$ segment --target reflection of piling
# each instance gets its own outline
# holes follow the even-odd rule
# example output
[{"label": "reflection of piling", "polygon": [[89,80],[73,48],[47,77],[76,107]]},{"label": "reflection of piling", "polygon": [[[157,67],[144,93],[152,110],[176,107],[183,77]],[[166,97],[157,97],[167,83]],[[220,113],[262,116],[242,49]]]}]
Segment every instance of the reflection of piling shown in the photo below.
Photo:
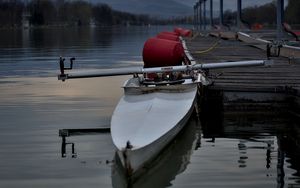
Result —
[{"label": "reflection of piling", "polygon": [[77,156],[75,152],[75,144],[73,143],[66,142],[66,136],[62,136],[61,152],[61,157],[64,158],[68,155],[67,154],[66,149],[67,145],[71,145],[72,149],[72,158],[76,158]]},{"label": "reflection of piling", "polygon": [[285,154],[282,148],[282,144],[280,143],[281,141],[282,140],[278,139],[278,149],[277,154],[278,152],[277,163],[277,188],[283,188],[285,184],[284,178],[285,178],[284,164],[285,158]]},{"label": "reflection of piling", "polygon": [[30,13],[25,11],[22,15],[22,24],[23,28],[27,29],[28,28],[30,27],[30,20],[31,14]]},{"label": "reflection of piling", "polygon": [[75,136],[85,135],[96,134],[101,134],[110,132],[110,128],[108,127],[105,127],[101,128],[94,128],[76,129],[60,129],[59,132],[59,136],[62,137],[61,152],[61,157],[64,158],[67,156],[67,146],[70,145],[71,145],[71,150],[72,158],[76,158],[77,157],[77,153],[75,151],[75,143],[66,141],[66,137]]}]

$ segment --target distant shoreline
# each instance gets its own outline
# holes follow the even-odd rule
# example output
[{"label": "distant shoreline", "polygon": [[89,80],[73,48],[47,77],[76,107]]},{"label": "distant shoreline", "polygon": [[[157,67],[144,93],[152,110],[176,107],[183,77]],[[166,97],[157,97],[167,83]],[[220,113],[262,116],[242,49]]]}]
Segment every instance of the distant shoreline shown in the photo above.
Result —
[{"label": "distant shoreline", "polygon": [[42,25],[25,27],[21,26],[7,27],[9,26],[0,27],[0,30],[17,30],[24,29],[22,30],[38,29],[42,29],[61,28],[102,28],[121,27],[143,27],[162,26],[174,26],[183,25],[187,25],[194,26],[191,24],[177,24],[171,23],[169,24],[138,24],[126,25],[122,24],[114,25],[84,25],[80,26],[74,25]]}]

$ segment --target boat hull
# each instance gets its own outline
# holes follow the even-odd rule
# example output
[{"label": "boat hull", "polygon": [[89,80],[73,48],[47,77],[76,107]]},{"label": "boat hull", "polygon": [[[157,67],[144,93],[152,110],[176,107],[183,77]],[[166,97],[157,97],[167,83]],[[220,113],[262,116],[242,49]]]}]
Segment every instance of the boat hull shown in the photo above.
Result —
[{"label": "boat hull", "polygon": [[[112,126],[111,130],[113,141],[117,149],[117,154],[127,176],[131,176],[140,174],[146,169],[148,164],[155,159],[158,155],[174,138],[182,129],[189,119],[193,111],[197,93],[197,83],[188,83],[190,84],[180,85],[176,93],[176,86],[172,86],[171,92],[168,92],[165,85],[162,91],[156,88],[152,94],[148,90],[146,94],[125,94],[120,101],[112,117]],[[132,113],[138,113],[136,120],[131,121]]]},{"label": "boat hull", "polygon": [[192,114],[193,110],[191,109],[183,119],[172,129],[166,134],[164,135],[154,142],[145,147],[135,150],[128,149],[122,150],[117,151],[118,155],[119,159],[120,158],[126,174],[127,176],[131,176],[135,174],[135,176],[139,176],[138,175],[143,173],[143,171],[147,170],[148,166],[148,164],[152,162],[158,155],[175,137],[183,128],[189,119],[191,114]]}]

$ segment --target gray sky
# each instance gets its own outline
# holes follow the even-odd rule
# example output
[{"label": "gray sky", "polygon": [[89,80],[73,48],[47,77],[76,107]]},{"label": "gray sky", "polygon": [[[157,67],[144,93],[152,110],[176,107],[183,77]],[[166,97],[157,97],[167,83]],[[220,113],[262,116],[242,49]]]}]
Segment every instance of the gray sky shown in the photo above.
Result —
[{"label": "gray sky", "polygon": [[[242,6],[245,7],[259,5],[261,5],[272,2],[274,0],[242,0]],[[224,10],[225,10],[229,9],[236,10],[237,4],[237,0],[223,0],[224,4]],[[198,0],[175,0],[178,2],[183,3],[189,6],[193,6],[197,1]],[[215,9],[216,10],[220,9],[219,8],[219,0],[212,0],[214,1]],[[284,0],[286,5],[288,0]],[[207,1],[207,4],[209,4],[209,1]]]}]

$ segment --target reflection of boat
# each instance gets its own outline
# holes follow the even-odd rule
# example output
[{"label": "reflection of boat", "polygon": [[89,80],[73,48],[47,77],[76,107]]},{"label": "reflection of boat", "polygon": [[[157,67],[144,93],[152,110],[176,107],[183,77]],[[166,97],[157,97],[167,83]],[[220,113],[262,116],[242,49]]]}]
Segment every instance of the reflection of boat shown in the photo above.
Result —
[{"label": "reflection of boat", "polygon": [[112,181],[113,187],[135,187],[139,188],[156,187],[156,188],[163,187],[167,187],[176,176],[184,171],[189,163],[190,157],[201,134],[197,129],[197,125],[198,121],[196,118],[191,118],[183,130],[166,148],[159,156],[158,159],[151,163],[151,168],[144,172],[143,176],[140,176],[137,180],[130,179],[130,181],[124,173],[123,168],[120,161],[118,160],[118,156],[116,155],[114,164],[112,170]]}]

